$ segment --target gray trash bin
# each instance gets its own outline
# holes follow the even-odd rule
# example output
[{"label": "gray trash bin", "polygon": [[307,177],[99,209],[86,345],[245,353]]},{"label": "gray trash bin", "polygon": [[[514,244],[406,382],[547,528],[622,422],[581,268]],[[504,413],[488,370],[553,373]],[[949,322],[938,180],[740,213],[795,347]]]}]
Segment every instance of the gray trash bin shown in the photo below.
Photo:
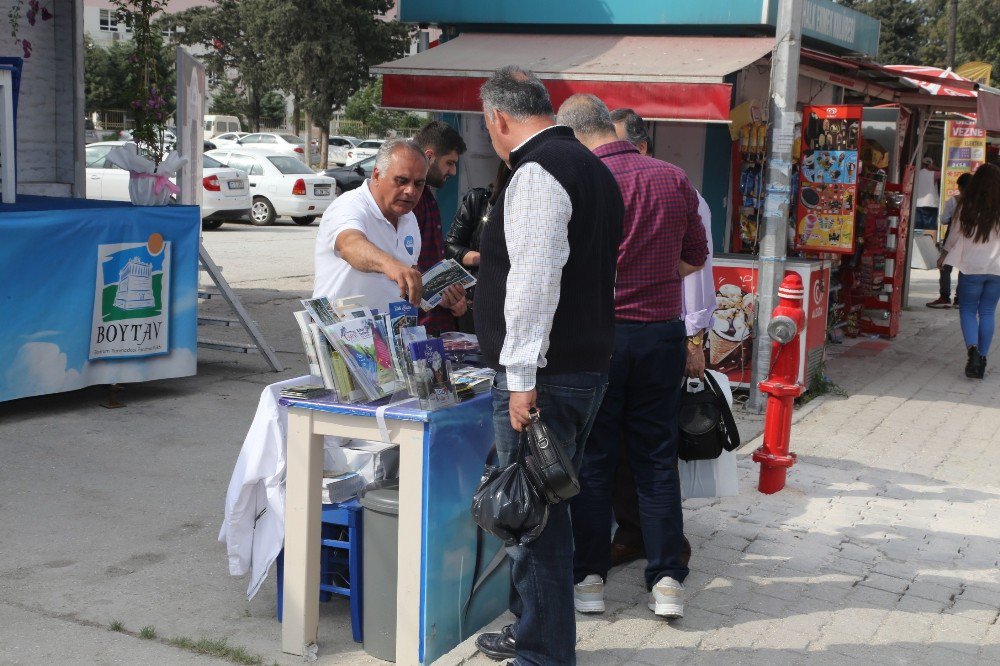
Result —
[{"label": "gray trash bin", "polygon": [[374,658],[395,662],[398,555],[398,513],[399,495],[398,480],[384,487],[367,490],[360,501],[364,509],[363,562],[364,598],[363,603],[363,649]]}]

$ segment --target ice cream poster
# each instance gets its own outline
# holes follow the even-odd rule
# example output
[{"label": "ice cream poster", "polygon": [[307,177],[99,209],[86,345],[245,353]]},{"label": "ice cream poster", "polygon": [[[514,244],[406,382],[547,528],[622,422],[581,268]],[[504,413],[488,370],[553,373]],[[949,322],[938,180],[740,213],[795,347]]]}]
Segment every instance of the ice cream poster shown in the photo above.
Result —
[{"label": "ice cream poster", "polygon": [[727,375],[734,384],[742,384],[750,381],[755,303],[754,287],[755,275],[753,269],[746,267],[730,267],[717,265],[713,267],[716,291],[716,308],[713,318],[713,323],[708,335],[708,367]]},{"label": "ice cream poster", "polygon": [[801,249],[819,252],[852,253],[855,242],[855,217],[857,202],[857,185],[860,167],[858,159],[861,142],[861,106],[816,106],[803,109],[802,148],[799,165],[799,185],[796,206],[796,246]]}]

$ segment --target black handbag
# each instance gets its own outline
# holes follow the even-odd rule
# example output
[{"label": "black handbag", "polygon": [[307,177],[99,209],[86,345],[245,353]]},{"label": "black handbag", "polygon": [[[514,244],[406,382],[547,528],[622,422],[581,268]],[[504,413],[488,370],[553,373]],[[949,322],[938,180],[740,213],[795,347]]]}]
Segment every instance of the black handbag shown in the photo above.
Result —
[{"label": "black handbag", "polygon": [[683,388],[678,412],[679,432],[678,457],[685,461],[718,459],[723,450],[732,451],[740,446],[740,436],[732,412],[726,399],[718,384],[709,371],[704,374],[705,387],[701,391],[691,392]]},{"label": "black handbag", "polygon": [[580,492],[580,484],[571,460],[566,454],[564,448],[551,434],[541,419],[538,411],[533,408],[529,411],[531,422],[522,434],[522,438],[528,443],[525,458],[526,467],[535,479],[538,487],[543,493],[548,503],[553,504],[572,498]]},{"label": "black handbag", "polygon": [[487,465],[472,500],[471,510],[474,521],[486,532],[498,538],[507,546],[526,545],[535,540],[542,532],[548,520],[548,504],[524,464],[524,446],[523,439],[518,448],[515,460],[505,467]]}]

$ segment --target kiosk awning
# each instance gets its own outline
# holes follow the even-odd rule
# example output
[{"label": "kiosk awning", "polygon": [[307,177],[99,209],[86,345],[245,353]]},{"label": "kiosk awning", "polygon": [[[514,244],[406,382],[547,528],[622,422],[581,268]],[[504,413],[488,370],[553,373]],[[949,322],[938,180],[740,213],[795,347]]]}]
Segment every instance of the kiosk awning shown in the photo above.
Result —
[{"label": "kiosk awning", "polygon": [[374,67],[371,73],[383,75],[383,107],[432,111],[480,112],[479,87],[495,68],[511,63],[535,72],[546,85],[556,108],[569,96],[576,93],[595,93],[611,108],[631,107],[648,120],[672,120],[704,122],[728,122],[731,103],[731,87],[723,78],[771,53],[774,37],[714,37],[466,33],[435,48],[416,55]]}]

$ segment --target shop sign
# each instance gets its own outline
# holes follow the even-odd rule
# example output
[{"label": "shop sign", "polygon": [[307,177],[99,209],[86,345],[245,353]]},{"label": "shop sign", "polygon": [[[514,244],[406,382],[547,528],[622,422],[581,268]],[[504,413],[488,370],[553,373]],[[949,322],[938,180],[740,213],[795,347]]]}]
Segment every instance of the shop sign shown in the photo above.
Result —
[{"label": "shop sign", "polygon": [[862,107],[858,106],[808,106],[803,109],[801,153],[799,164],[799,186],[796,210],[796,248],[812,252],[852,253],[855,245],[855,216],[857,205],[857,196]]},{"label": "shop sign", "polygon": [[152,233],[145,243],[101,244],[97,246],[97,263],[89,360],[154,356],[169,353],[169,327],[170,241],[164,241],[160,233]]},{"label": "shop sign", "polygon": [[985,162],[987,138],[986,131],[979,128],[974,121],[945,121],[945,141],[943,146],[941,184],[941,203],[958,194],[957,179],[961,174],[974,171]]}]

